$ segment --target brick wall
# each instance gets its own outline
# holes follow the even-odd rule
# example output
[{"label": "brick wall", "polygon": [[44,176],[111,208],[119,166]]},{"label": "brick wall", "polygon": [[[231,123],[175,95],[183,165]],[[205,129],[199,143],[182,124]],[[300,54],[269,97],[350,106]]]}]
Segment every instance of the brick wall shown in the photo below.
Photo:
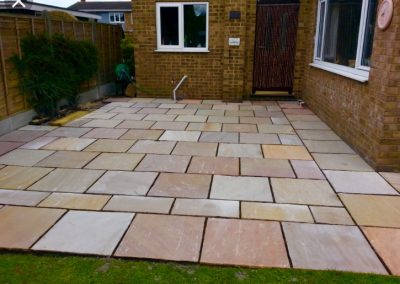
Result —
[{"label": "brick wall", "polygon": [[[368,83],[363,83],[308,66],[305,67],[303,90],[303,96],[308,105],[344,139],[353,146],[355,150],[362,154],[372,166],[379,170],[400,170],[400,8],[400,0],[395,0],[395,14],[391,25],[388,30],[383,32],[376,28],[374,42],[370,77]],[[310,28],[307,39],[308,51],[305,58],[306,62],[312,62],[313,54],[313,38],[315,30],[316,16],[316,1],[312,1],[310,7],[311,11],[308,24]]]}]

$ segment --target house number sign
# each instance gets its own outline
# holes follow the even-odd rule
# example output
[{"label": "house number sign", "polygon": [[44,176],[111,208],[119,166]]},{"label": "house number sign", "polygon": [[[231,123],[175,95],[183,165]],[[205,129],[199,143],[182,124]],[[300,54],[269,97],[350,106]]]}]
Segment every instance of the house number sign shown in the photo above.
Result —
[{"label": "house number sign", "polygon": [[378,24],[378,28],[381,30],[386,30],[389,26],[391,22],[393,15],[393,8],[394,10],[393,0],[382,0],[378,10],[377,20]]}]

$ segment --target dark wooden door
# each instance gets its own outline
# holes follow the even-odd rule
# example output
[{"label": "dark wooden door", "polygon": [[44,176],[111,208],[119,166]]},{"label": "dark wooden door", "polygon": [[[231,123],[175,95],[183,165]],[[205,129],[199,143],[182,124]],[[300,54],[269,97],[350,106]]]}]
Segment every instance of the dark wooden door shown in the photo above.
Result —
[{"label": "dark wooden door", "polygon": [[259,1],[257,8],[256,33],[255,38],[254,77],[253,87],[254,91],[287,91],[291,93],[293,89],[294,68],[295,60],[296,46],[297,28],[299,3],[282,3],[283,1]]}]

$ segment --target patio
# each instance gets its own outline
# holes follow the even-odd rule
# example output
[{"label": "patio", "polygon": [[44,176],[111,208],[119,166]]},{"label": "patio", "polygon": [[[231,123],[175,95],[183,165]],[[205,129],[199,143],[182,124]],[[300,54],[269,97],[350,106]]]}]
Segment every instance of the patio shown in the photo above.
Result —
[{"label": "patio", "polygon": [[27,126],[0,137],[0,248],[6,249],[59,252],[108,256],[258,267],[274,267],[336,270],[400,275],[400,173],[377,173],[311,111],[293,102],[244,102],[240,104],[209,100],[184,100],[177,103],[164,99],[128,98],[115,101],[63,127]]}]

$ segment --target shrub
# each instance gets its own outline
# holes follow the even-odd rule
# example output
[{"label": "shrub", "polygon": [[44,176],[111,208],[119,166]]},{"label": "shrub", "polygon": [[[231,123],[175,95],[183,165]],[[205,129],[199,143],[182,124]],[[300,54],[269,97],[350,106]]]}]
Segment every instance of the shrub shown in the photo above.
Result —
[{"label": "shrub", "polygon": [[121,40],[120,49],[121,47],[122,56],[124,63],[129,67],[131,76],[135,76],[134,57],[134,47],[133,40],[130,38],[125,38]]}]

